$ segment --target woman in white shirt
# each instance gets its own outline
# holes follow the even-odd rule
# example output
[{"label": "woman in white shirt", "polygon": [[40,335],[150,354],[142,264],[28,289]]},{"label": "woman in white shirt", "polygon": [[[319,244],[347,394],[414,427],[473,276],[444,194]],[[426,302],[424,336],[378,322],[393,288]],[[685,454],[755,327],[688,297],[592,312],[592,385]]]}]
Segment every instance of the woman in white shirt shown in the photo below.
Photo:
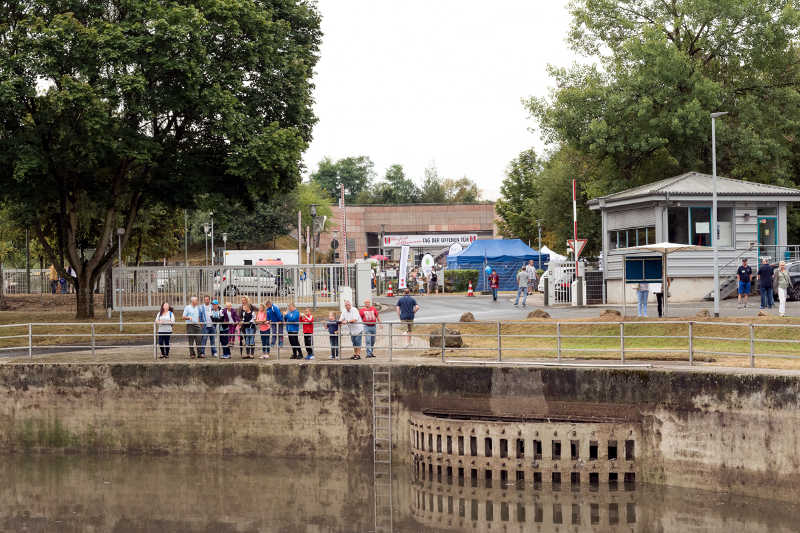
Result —
[{"label": "woman in white shirt", "polygon": [[158,339],[158,343],[161,354],[159,358],[168,358],[170,349],[170,339],[175,322],[174,315],[170,306],[166,301],[162,305],[160,310],[156,317],[155,321],[157,325]]}]

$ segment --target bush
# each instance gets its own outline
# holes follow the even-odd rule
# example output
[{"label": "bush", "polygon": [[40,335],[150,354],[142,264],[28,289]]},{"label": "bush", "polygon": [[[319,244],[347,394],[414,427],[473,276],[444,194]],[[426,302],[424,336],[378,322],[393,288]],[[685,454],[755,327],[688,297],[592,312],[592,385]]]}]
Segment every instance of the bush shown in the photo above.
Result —
[{"label": "bush", "polygon": [[461,292],[467,290],[469,281],[473,281],[473,289],[477,284],[479,274],[479,270],[445,270],[445,290],[451,292]]}]

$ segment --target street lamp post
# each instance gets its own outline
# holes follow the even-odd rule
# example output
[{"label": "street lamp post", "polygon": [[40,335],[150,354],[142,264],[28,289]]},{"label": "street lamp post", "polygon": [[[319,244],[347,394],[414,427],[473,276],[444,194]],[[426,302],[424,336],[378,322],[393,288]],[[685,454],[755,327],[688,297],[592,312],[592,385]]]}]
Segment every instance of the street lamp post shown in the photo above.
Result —
[{"label": "street lamp post", "polygon": [[210,212],[211,230],[211,261],[212,267],[215,263],[215,258],[214,237],[214,220],[213,216],[214,216],[213,212]]},{"label": "street lamp post", "polygon": [[538,229],[538,253],[539,251],[538,264],[539,262],[538,268],[540,269],[542,268],[541,263],[541,225],[542,219],[537,219],[536,221]]},{"label": "street lamp post", "polygon": [[[122,297],[121,290],[122,284],[122,280],[120,275],[118,283],[120,287],[117,292],[117,301],[119,305],[119,318],[120,322],[119,326],[121,331],[123,331],[123,326]],[[117,228],[118,242],[118,264],[120,268],[120,272],[121,274],[122,260],[122,255],[121,238],[125,233],[125,228]]]},{"label": "street lamp post", "polygon": [[205,265],[208,266],[208,246],[209,228],[209,224],[204,222],[203,226],[205,238]]},{"label": "street lamp post", "polygon": [[315,311],[317,307],[317,300],[315,276],[316,252],[316,243],[315,236],[317,212],[318,204],[311,204],[310,209],[310,214],[312,219],[311,230],[311,239],[312,261],[311,275],[310,276],[313,305]]},{"label": "street lamp post", "polygon": [[712,208],[712,223],[711,234],[713,251],[714,289],[714,316],[718,318],[720,314],[719,267],[718,247],[719,233],[718,229],[717,188],[716,153],[715,123],[715,119],[728,114],[728,112],[716,112],[711,114],[712,132],[712,171],[713,179]]}]

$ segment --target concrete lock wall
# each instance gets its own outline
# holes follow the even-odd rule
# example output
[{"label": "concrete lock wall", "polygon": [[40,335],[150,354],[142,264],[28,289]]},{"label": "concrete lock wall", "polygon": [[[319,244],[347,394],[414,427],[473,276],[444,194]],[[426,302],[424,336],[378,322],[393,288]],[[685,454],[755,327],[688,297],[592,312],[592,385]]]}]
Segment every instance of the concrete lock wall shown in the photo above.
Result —
[{"label": "concrete lock wall", "polygon": [[[584,484],[592,471],[588,441],[597,440],[600,450],[595,469],[603,483],[608,472],[635,473],[635,481],[733,492],[800,502],[799,377],[765,373],[681,372],[640,370],[398,365],[392,369],[394,446],[396,460],[445,467],[449,461],[477,461],[476,469],[491,469],[498,480],[505,461],[499,455],[501,439],[508,439],[508,454],[515,454],[515,439],[524,438],[525,456],[507,467],[510,480],[519,468],[529,480],[540,470],[546,479],[557,470],[564,484],[578,471]],[[179,364],[61,365],[18,365],[0,366],[0,448],[5,451],[64,451],[197,454],[222,454],[362,460],[372,458],[372,369],[366,365],[183,365]],[[455,457],[435,448],[437,436],[459,435],[469,435],[473,428],[479,439],[478,457]],[[420,430],[433,435],[434,449],[421,449],[411,436]],[[635,464],[625,458],[625,440],[635,440]],[[533,438],[541,437],[543,455],[535,465]],[[618,463],[610,462],[608,440],[617,441]],[[561,439],[561,459],[550,458],[552,441]],[[576,441],[581,460],[570,458],[571,439]],[[493,458],[485,458],[485,438],[492,439]]]}]

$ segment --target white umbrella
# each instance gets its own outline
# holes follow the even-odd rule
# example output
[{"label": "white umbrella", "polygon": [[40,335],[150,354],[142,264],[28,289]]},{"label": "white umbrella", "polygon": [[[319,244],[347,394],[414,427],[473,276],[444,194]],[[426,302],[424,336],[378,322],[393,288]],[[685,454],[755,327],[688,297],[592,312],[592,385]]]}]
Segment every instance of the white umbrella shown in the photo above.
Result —
[{"label": "white umbrella", "polygon": [[645,252],[658,253],[663,255],[662,273],[662,288],[664,296],[664,315],[668,310],[668,295],[667,270],[667,256],[672,253],[684,251],[713,251],[713,247],[666,242],[652,244],[618,249],[614,252],[623,252],[623,318],[625,314],[626,303],[624,290],[625,284],[625,256],[631,252]]}]

